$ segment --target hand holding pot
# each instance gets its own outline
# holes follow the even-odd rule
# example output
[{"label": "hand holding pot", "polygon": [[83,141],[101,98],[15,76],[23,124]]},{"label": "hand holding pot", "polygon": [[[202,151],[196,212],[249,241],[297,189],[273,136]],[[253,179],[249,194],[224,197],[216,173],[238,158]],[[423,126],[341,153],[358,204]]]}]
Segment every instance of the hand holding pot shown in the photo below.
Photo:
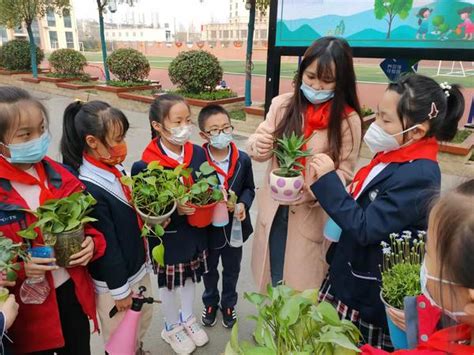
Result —
[{"label": "hand holding pot", "polygon": [[307,184],[304,184],[302,190],[301,188],[300,194],[298,199],[292,202],[288,202],[280,201],[279,203],[282,205],[292,206],[296,206],[308,203],[314,203],[316,202],[316,198]]},{"label": "hand holding pot", "polygon": [[274,138],[271,134],[267,133],[263,133],[258,136],[258,137],[255,144],[257,154],[260,156],[264,156],[269,154],[270,152],[274,147]]},{"label": "hand holding pot", "polygon": [[123,299],[119,300],[115,300],[115,305],[118,311],[121,312],[126,311],[131,308],[133,300],[132,295],[132,293],[130,293],[130,295]]},{"label": "hand holding pot", "polygon": [[335,166],[334,162],[328,155],[324,154],[315,154],[310,164],[312,176],[317,180],[321,178],[321,177],[334,170],[335,170]]},{"label": "hand holding pot", "polygon": [[5,271],[0,274],[0,287],[14,287],[16,283],[16,281],[8,281],[7,278],[7,274]]},{"label": "hand holding pot", "polygon": [[31,257],[25,264],[24,269],[25,267],[25,273],[28,278],[39,278],[43,277],[47,271],[52,271],[60,268],[56,265],[49,265],[56,262],[56,258],[43,258]]},{"label": "hand holding pot", "polygon": [[181,205],[183,204],[178,203],[177,210],[178,210],[178,214],[182,216],[185,215],[193,215],[195,212],[195,208],[190,207],[186,205]]},{"label": "hand holding pot", "polygon": [[77,253],[72,255],[70,258],[69,266],[72,266],[71,267],[80,265],[81,266],[86,266],[92,258],[94,253],[94,247],[95,247],[93,239],[90,237],[86,237],[82,244],[81,245],[82,249],[81,251]]},{"label": "hand holding pot", "polygon": [[4,315],[6,323],[6,329],[9,329],[15,320],[18,314],[18,310],[19,306],[15,299],[14,295],[10,294],[6,301],[0,306],[0,310]]},{"label": "hand holding pot", "polygon": [[405,315],[404,311],[395,309],[391,307],[387,307],[387,312],[390,318],[396,326],[404,331],[406,331]]}]

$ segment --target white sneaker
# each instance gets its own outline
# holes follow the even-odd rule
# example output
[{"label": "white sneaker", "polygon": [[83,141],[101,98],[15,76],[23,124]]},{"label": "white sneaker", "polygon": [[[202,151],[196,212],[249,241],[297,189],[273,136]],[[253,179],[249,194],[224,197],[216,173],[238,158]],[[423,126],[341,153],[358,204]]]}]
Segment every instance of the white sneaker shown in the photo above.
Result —
[{"label": "white sneaker", "polygon": [[169,331],[165,329],[162,330],[161,335],[162,339],[171,346],[176,354],[191,354],[195,350],[196,346],[193,340],[189,337],[187,333],[184,329],[182,325],[179,325]]},{"label": "white sneaker", "polygon": [[189,337],[190,337],[196,346],[200,347],[205,345],[209,340],[207,334],[196,320],[197,319],[193,316],[185,323],[182,324]]}]

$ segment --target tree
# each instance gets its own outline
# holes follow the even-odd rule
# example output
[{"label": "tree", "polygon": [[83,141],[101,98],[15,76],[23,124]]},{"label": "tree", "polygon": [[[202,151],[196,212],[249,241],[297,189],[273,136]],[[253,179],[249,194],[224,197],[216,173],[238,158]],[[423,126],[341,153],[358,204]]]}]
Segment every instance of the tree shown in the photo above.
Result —
[{"label": "tree", "polygon": [[444,16],[440,15],[438,15],[434,17],[432,21],[433,26],[436,28],[436,32],[437,34],[441,33],[441,27],[445,22]]},{"label": "tree", "polygon": [[[110,81],[110,73],[107,64],[107,47],[105,37],[104,17],[103,17],[106,12],[106,7],[109,5],[111,8],[113,5],[115,12],[117,3],[125,3],[129,5],[129,6],[133,6],[138,0],[96,0],[99,14],[99,29],[101,45],[104,70],[105,78],[107,82]],[[12,0],[10,1],[16,1]]]},{"label": "tree", "polygon": [[0,25],[4,25],[10,28],[14,28],[24,24],[27,30],[30,46],[31,67],[34,79],[38,77],[38,71],[36,53],[36,46],[33,33],[32,26],[34,20],[45,16],[48,10],[53,10],[61,14],[64,9],[70,6],[69,0],[0,0]]},{"label": "tree", "polygon": [[386,38],[390,39],[392,25],[393,21],[397,15],[403,20],[407,18],[413,6],[413,0],[375,0],[374,9],[375,15],[378,20],[385,18],[388,24],[388,29]]}]

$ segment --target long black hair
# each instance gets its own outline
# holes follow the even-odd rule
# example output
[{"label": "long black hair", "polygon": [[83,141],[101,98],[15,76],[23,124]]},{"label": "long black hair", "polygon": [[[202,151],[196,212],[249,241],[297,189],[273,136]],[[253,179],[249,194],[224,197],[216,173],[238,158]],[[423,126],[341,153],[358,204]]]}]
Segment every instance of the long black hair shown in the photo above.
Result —
[{"label": "long black hair", "polygon": [[112,107],[107,103],[102,101],[93,101],[85,103],[78,101],[72,103],[66,108],[63,118],[63,134],[61,139],[60,148],[63,158],[63,162],[77,170],[82,163],[82,157],[87,148],[86,136],[91,135],[100,140],[103,144],[107,146],[106,138],[109,130],[115,126],[119,127],[121,131],[121,135],[125,135],[129,128],[129,124],[128,120],[122,111],[116,108]]},{"label": "long black hair", "polygon": [[[402,124],[403,130],[415,125],[428,121],[430,127],[426,135],[428,137],[434,137],[440,141],[449,141],[453,139],[456,134],[459,121],[462,117],[465,106],[465,102],[459,86],[455,84],[445,84],[443,89],[436,81],[429,77],[417,74],[408,74],[400,78],[397,82],[389,84],[388,90],[394,91],[401,95],[397,109],[397,113]],[[431,113],[432,118],[428,119]]]},{"label": "long black hair", "polygon": [[424,7],[420,9],[417,15],[417,17],[419,17],[418,21],[418,25],[422,25],[421,24],[423,20],[422,19],[424,18],[424,14],[427,10],[428,11],[432,12],[434,10],[427,7]]},{"label": "long black hair", "polygon": [[184,103],[189,107],[185,99],[181,96],[174,94],[164,94],[157,97],[152,103],[150,107],[149,114],[149,119],[151,131],[152,139],[156,138],[158,136],[158,132],[153,128],[152,123],[155,122],[163,124],[164,119],[168,116],[170,111],[173,106],[179,103]]},{"label": "long black hair", "polygon": [[[308,67],[315,61],[317,61],[317,71],[316,75],[318,79],[334,78],[336,84],[334,94],[332,101],[328,130],[329,152],[337,166],[340,160],[342,141],[341,127],[344,116],[344,109],[347,104],[352,108],[362,117],[356,89],[356,82],[351,49],[347,42],[343,39],[334,37],[324,37],[314,42],[306,51],[299,68],[294,87],[294,93],[291,100],[287,106],[282,120],[275,132],[276,138],[281,138],[284,134],[288,135],[294,132],[299,135],[302,135],[303,121],[303,117],[306,111],[307,106],[311,104],[304,96],[300,90],[303,74]],[[333,65],[335,69],[335,73],[333,75]]]}]

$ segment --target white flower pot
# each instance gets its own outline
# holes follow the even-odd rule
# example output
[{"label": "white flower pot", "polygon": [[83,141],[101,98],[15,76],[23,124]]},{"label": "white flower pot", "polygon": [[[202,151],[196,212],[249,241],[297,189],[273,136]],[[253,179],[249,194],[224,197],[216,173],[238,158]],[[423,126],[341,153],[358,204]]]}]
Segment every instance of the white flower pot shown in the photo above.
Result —
[{"label": "white flower pot", "polygon": [[285,177],[277,175],[279,169],[274,169],[276,170],[271,171],[269,184],[270,184],[271,195],[274,200],[287,203],[294,202],[300,198],[300,193],[303,187],[304,183],[304,178],[302,174],[295,177]]},{"label": "white flower pot", "polygon": [[164,215],[158,216],[152,216],[144,213],[137,208],[137,212],[144,222],[149,225],[152,226],[159,224],[163,224],[166,220],[170,218],[170,217],[176,209],[177,205],[178,204],[175,200],[173,206],[169,212]]}]

